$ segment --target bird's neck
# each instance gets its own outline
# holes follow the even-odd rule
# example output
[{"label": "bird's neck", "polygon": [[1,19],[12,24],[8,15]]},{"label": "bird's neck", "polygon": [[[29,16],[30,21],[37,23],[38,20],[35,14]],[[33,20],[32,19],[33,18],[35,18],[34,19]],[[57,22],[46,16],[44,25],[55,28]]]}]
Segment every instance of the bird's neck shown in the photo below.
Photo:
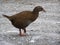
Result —
[{"label": "bird's neck", "polygon": [[32,17],[33,18],[32,21],[36,20],[37,16],[38,18],[39,12],[35,11],[32,11],[33,14]]},{"label": "bird's neck", "polygon": [[38,15],[39,13],[39,11],[38,10],[34,10],[32,11],[34,15],[35,14]]}]

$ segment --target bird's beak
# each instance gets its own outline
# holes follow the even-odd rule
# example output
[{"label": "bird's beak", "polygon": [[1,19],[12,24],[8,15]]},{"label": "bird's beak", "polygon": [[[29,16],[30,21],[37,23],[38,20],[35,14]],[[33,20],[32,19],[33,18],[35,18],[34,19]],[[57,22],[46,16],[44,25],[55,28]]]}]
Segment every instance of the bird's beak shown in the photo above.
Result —
[{"label": "bird's beak", "polygon": [[44,10],[43,8],[43,12],[47,12]]}]

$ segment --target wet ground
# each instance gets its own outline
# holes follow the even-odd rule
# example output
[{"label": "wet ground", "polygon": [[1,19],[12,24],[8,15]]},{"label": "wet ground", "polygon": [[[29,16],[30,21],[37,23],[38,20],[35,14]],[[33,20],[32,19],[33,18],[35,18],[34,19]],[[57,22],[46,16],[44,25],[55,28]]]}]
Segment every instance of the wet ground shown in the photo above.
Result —
[{"label": "wet ground", "polygon": [[[18,1],[14,0],[7,0],[3,1],[5,0],[0,0],[0,45],[60,45],[60,1],[58,0],[42,0],[41,1],[39,0],[34,1],[36,0],[19,0],[21,1],[17,0]],[[46,13],[42,12],[39,13],[39,16],[36,21],[35,21],[27,27],[27,32],[28,36],[26,36],[22,37],[17,34],[19,34],[19,30],[12,25],[10,21],[6,18],[2,16],[2,14],[6,14],[6,15],[10,16],[25,10],[29,10],[32,11],[35,6],[42,6],[46,11]],[[32,30],[34,31],[31,31]]]}]

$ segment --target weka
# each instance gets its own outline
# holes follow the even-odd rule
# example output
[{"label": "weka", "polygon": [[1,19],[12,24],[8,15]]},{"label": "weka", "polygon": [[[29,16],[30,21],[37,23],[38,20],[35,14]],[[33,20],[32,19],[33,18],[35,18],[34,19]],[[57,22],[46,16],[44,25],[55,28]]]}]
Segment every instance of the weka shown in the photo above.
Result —
[{"label": "weka", "polygon": [[8,16],[3,14],[4,17],[6,17],[11,21],[12,25],[16,27],[16,28],[20,28],[19,29],[20,34],[18,35],[22,36],[25,35],[21,33],[21,29],[25,30],[24,31],[25,34],[26,32],[26,27],[31,23],[36,20],[38,16],[40,11],[44,11],[45,13],[45,11],[41,6],[37,6],[32,10],[34,11],[24,11],[19,13],[12,16]]}]

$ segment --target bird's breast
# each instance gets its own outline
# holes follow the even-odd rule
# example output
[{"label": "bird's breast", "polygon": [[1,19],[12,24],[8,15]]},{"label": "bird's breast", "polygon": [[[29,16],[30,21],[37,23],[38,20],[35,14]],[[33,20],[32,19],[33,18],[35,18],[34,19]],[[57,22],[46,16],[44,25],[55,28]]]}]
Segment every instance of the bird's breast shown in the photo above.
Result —
[{"label": "bird's breast", "polygon": [[30,20],[28,22],[27,20],[27,25],[28,25],[33,22]]}]

